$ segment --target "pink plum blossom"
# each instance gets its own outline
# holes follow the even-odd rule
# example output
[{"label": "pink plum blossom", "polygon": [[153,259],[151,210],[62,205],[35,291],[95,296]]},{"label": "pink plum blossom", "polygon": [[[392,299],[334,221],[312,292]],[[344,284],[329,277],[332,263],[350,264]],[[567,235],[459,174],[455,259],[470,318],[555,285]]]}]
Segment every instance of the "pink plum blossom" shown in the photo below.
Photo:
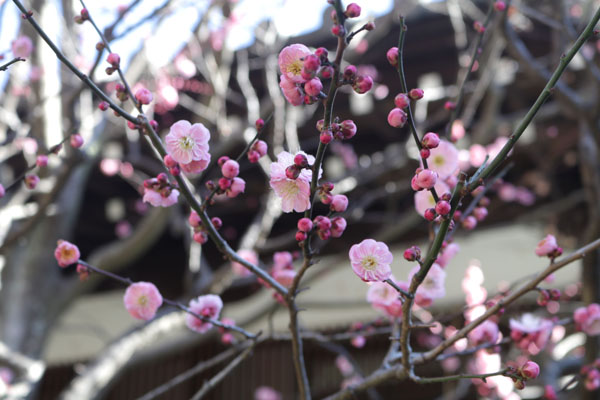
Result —
[{"label": "pink plum blossom", "polygon": [[197,174],[206,169],[210,162],[211,157],[210,153],[206,153],[206,158],[204,159],[192,161],[186,164],[179,164],[181,170],[187,174]]},{"label": "pink plum blossom", "polygon": [[209,147],[208,142],[210,138],[210,133],[203,124],[199,123],[193,124],[184,120],[179,120],[171,126],[170,130],[165,139],[167,151],[176,162],[183,164],[187,164],[193,161],[205,160],[209,159]]},{"label": "pink plum blossom", "polygon": [[[277,157],[277,162],[271,163],[270,176],[270,185],[278,196],[282,199],[282,208],[283,212],[291,212],[292,210],[298,212],[302,212],[311,208],[310,197],[310,184],[312,177],[312,169],[302,169],[296,179],[289,179],[286,174],[286,169],[290,166],[294,164],[294,156],[286,151],[282,151]],[[307,157],[309,164],[315,163],[314,157],[301,152],[297,154],[302,154]]]},{"label": "pink plum blossom", "polygon": [[522,376],[526,379],[536,379],[540,372],[540,368],[538,364],[530,360],[529,360],[520,368],[520,372]]},{"label": "pink plum blossom", "polygon": [[124,296],[124,301],[125,307],[130,314],[132,316],[137,319],[146,320],[146,321],[152,319],[155,315],[158,308],[162,305],[163,299],[160,293],[154,284],[147,282],[137,282],[128,286]]},{"label": "pink plum blossom", "polygon": [[[373,308],[382,312],[389,317],[392,318],[400,317],[402,314],[402,304],[397,291],[388,284],[384,282],[373,282],[369,287],[366,298]],[[401,287],[403,286],[408,287],[407,283],[401,283],[395,282]],[[394,280],[392,276],[390,279]]]},{"label": "pink plum blossom", "polygon": [[440,141],[437,147],[430,150],[430,155],[428,162],[429,169],[437,172],[440,178],[444,179],[453,174],[458,168],[458,151],[453,144],[445,140],[440,140]]},{"label": "pink plum blossom", "polygon": [[[204,295],[190,301],[189,308],[194,314],[213,319],[218,319],[220,313],[223,306],[223,303],[220,297],[216,295],[208,294],[209,295]],[[185,317],[187,327],[190,329],[199,333],[205,333],[213,327],[212,323],[204,321],[189,313]]]},{"label": "pink plum blossom", "polygon": [[33,44],[30,38],[26,36],[20,36],[13,41],[12,40],[11,46],[11,50],[14,57],[27,58],[31,55],[33,48]]},{"label": "pink plum blossom", "polygon": [[497,342],[499,337],[499,330],[498,325],[494,322],[490,320],[487,320],[468,333],[468,338],[471,343],[476,346],[489,343],[493,344]]},{"label": "pink plum blossom", "polygon": [[55,250],[54,255],[60,267],[66,267],[77,262],[80,257],[80,252],[77,246],[67,241],[63,240],[59,240],[57,243],[57,246]]},{"label": "pink plum blossom", "polygon": [[520,349],[525,350],[532,354],[536,354],[544,349],[550,337],[553,326],[552,321],[542,318],[530,313],[524,313],[520,319],[510,319],[509,324],[511,331],[510,336]]},{"label": "pink plum blossom", "polygon": [[146,105],[151,103],[153,99],[153,95],[152,94],[148,89],[144,88],[141,88],[136,91],[135,96],[136,100],[141,104],[142,104]]},{"label": "pink plum blossom", "polygon": [[549,234],[538,243],[535,250],[535,254],[541,257],[552,255],[558,248],[557,244],[556,239],[553,235]]},{"label": "pink plum blossom", "polygon": [[352,267],[355,273],[363,280],[369,282],[380,281],[388,279],[391,274],[391,270],[390,265],[393,260],[393,256],[385,243],[376,241],[372,239],[364,239],[361,243],[353,245],[350,250],[349,255]]},{"label": "pink plum blossom", "polygon": [[459,244],[455,243],[450,243],[443,249],[440,255],[439,254],[436,263],[439,264],[442,268],[446,267],[451,260],[460,250]]},{"label": "pink plum blossom", "polygon": [[302,77],[301,74],[304,64],[303,59],[312,53],[310,51],[304,44],[293,44],[282,49],[278,57],[278,64],[283,77],[284,76],[292,82],[297,83],[301,83],[305,81]]},{"label": "pink plum blossom", "polygon": [[172,189],[166,188],[162,190],[158,191],[151,188],[144,187],[143,201],[149,203],[155,207],[168,207],[176,204],[178,200],[179,192],[177,189]]},{"label": "pink plum blossom", "polygon": [[595,336],[600,335],[600,305],[595,303],[591,303],[587,307],[583,307],[577,308],[574,312],[574,318],[575,324],[577,329],[591,336]]},{"label": "pink plum blossom", "polygon": [[298,106],[304,103],[304,97],[302,91],[299,86],[290,79],[285,75],[280,75],[280,83],[279,85],[287,101],[294,106]]},{"label": "pink plum blossom", "polygon": [[[240,249],[237,253],[241,258],[245,260],[254,265],[258,265],[258,256],[256,252],[252,250],[248,249]],[[233,273],[238,276],[243,277],[249,276],[253,273],[243,265],[237,262],[231,261],[231,266]]]},{"label": "pink plum blossom", "polygon": [[[416,301],[418,305],[425,306],[431,304],[433,300],[445,297],[445,283],[446,273],[438,264],[434,263],[431,267],[422,283],[417,290],[416,295]],[[409,272],[409,281],[412,280],[413,276],[419,271],[421,267],[417,265]]]}]

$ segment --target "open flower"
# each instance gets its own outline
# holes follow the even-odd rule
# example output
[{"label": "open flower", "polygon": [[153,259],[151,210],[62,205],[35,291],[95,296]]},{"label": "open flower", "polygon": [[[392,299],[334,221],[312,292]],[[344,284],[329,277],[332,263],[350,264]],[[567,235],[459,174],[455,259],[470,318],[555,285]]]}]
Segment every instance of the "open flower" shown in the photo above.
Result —
[{"label": "open flower", "polygon": [[278,59],[279,68],[283,76],[295,83],[301,83],[306,80],[302,78],[301,74],[304,64],[303,58],[311,54],[310,50],[303,44],[292,44],[281,50]]},{"label": "open flower", "polygon": [[361,243],[353,245],[349,251],[349,255],[352,267],[354,271],[362,280],[370,282],[386,280],[391,276],[391,269],[390,265],[393,260],[393,256],[385,243],[376,241],[372,239],[364,239]]},{"label": "open flower", "polygon": [[[302,169],[299,175],[296,179],[289,179],[286,175],[286,168],[294,164],[294,155],[284,151],[277,156],[277,162],[271,163],[270,185],[278,196],[282,199],[282,208],[283,212],[290,212],[293,210],[297,212],[302,212],[311,208],[310,197],[310,184],[312,177],[312,169]],[[315,162],[314,157],[303,152],[296,153],[305,155],[310,165]]]},{"label": "open flower", "polygon": [[[367,301],[371,304],[374,309],[382,311],[386,315],[391,318],[401,317],[402,313],[402,301],[400,300],[398,292],[388,284],[384,282],[373,282],[370,286],[367,292]],[[399,286],[407,288],[406,282],[396,282]],[[390,279],[394,280],[391,275]]]},{"label": "open flower", "polygon": [[[254,250],[246,249],[240,249],[237,253],[241,258],[247,261],[252,264],[257,265],[258,263],[258,254]],[[242,277],[250,276],[253,273],[243,265],[237,262],[233,261],[231,263],[232,270],[235,275]]]},{"label": "open flower", "polygon": [[155,190],[152,188],[145,187],[144,189],[143,202],[149,203],[155,207],[168,207],[172,205],[177,203],[179,194],[179,190],[170,188],[165,188],[159,191]]},{"label": "open flower", "polygon": [[536,354],[543,350],[549,340],[553,326],[552,321],[542,318],[530,313],[524,313],[520,319],[510,319],[509,324],[511,331],[510,336],[520,349],[525,350],[532,354]]},{"label": "open flower", "polygon": [[30,56],[33,49],[33,45],[32,41],[29,37],[25,36],[20,36],[13,41],[12,40],[11,46],[11,50],[14,57],[26,58]]},{"label": "open flower", "polygon": [[[446,272],[438,264],[434,263],[431,267],[422,283],[417,290],[415,300],[417,304],[424,307],[429,305],[436,299],[444,297],[446,293],[445,290],[445,284]],[[409,272],[409,281],[412,280],[413,276],[422,268],[418,265]]]},{"label": "open flower", "polygon": [[176,162],[183,164],[187,164],[193,161],[197,161],[209,159],[209,147],[208,142],[210,138],[210,133],[206,127],[201,123],[191,124],[187,121],[181,120],[172,125],[165,139],[167,151]]},{"label": "open flower", "polygon": [[133,318],[144,320],[149,320],[154,317],[158,308],[162,305],[163,299],[160,293],[154,284],[147,282],[137,282],[130,285],[127,289],[124,296],[124,303],[127,310]]},{"label": "open flower", "polygon": [[430,169],[438,173],[440,178],[444,179],[453,174],[457,170],[459,162],[458,155],[458,151],[453,144],[445,140],[441,140],[436,148],[430,149],[430,155],[428,159],[428,165]]},{"label": "open flower", "polygon": [[[189,304],[189,309],[194,313],[201,316],[213,319],[217,319],[223,306],[223,303],[220,297],[216,295],[209,294],[207,295],[200,296],[196,299],[192,299]],[[186,324],[188,328],[199,333],[204,333],[211,329],[213,325],[209,322],[207,322],[189,313],[186,316]]]},{"label": "open flower", "polygon": [[54,255],[60,267],[66,267],[77,262],[80,257],[80,252],[77,246],[67,241],[63,240],[59,240],[57,243],[57,246],[55,250]]},{"label": "open flower", "polygon": [[541,257],[548,256],[554,254],[558,248],[557,244],[556,239],[553,235],[548,234],[547,236],[538,243],[535,250],[535,254]]},{"label": "open flower", "polygon": [[574,319],[577,329],[591,336],[595,336],[600,335],[600,305],[595,303],[591,303],[587,307],[583,307],[577,308],[574,312]]},{"label": "open flower", "polygon": [[280,83],[279,85],[287,101],[294,106],[298,106],[304,103],[304,97],[300,87],[285,75],[280,75]]}]

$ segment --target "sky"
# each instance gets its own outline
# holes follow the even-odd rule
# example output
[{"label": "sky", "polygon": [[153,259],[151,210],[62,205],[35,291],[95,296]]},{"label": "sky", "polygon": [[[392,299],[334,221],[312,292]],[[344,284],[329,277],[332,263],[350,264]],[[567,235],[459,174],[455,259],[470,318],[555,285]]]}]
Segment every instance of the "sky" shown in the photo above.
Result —
[{"label": "sky", "polygon": [[[291,36],[300,35],[318,29],[321,23],[323,10],[329,6],[325,0],[238,0],[234,7],[236,22],[229,34],[225,45],[235,50],[252,44],[254,28],[261,22],[270,18],[274,20],[277,29],[282,36]],[[159,67],[169,62],[189,37],[191,30],[200,15],[206,11],[209,1],[204,0],[174,0],[172,4],[176,4],[175,11],[157,27],[154,21],[145,23],[129,34],[127,38],[112,43],[113,50],[120,54],[124,64],[140,43],[141,39],[151,42],[151,48],[161,49],[160,53],[150,55],[154,64]],[[9,0],[0,0],[0,53],[9,50],[11,41],[17,36],[21,19],[15,5]],[[114,21],[118,7],[128,3],[121,0],[88,1],[87,6],[93,18],[100,27],[105,27]],[[375,17],[389,12],[393,5],[393,0],[357,1],[362,8],[362,16]],[[165,0],[143,0],[125,20],[123,26],[129,26],[142,18],[163,3]],[[84,24],[81,28],[81,42],[91,44],[80,46],[85,59],[92,60],[95,54],[94,44],[99,40],[90,24]],[[209,24],[216,27],[220,25],[222,17],[220,13],[214,12],[209,17]],[[59,0],[50,0],[56,4],[57,19],[63,18]],[[11,55],[9,51],[4,57],[10,59]]]}]

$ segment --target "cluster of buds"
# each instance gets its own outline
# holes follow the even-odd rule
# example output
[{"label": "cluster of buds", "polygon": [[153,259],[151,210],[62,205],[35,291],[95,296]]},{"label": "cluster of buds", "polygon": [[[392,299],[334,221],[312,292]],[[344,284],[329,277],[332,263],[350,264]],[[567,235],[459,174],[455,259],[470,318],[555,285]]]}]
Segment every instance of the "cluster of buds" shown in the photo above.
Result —
[{"label": "cluster of buds", "polygon": [[298,230],[296,234],[296,240],[300,242],[305,240],[310,232],[315,229],[317,234],[322,240],[326,240],[332,237],[337,238],[341,237],[346,228],[347,223],[344,217],[337,217],[331,218],[324,216],[316,216],[312,222],[309,218],[302,218],[298,221],[297,226]]},{"label": "cluster of buds", "polygon": [[317,194],[319,198],[322,203],[327,205],[331,204],[333,197],[331,193],[334,187],[334,184],[330,182],[323,182],[317,189]]},{"label": "cluster of buds", "polygon": [[539,289],[539,295],[537,299],[537,304],[541,306],[547,306],[549,301],[556,301],[560,300],[561,295],[561,291],[558,289]]},{"label": "cluster of buds", "polygon": [[573,316],[575,323],[576,329],[585,333],[590,336],[595,336],[600,335],[600,305],[596,303],[592,303],[585,307],[580,307],[575,310]]},{"label": "cluster of buds", "polygon": [[423,137],[421,143],[422,149],[421,147],[420,154],[421,158],[426,159],[430,156],[430,150],[438,147],[440,140],[439,136],[433,132],[427,132]]},{"label": "cluster of buds", "polygon": [[438,178],[438,174],[434,171],[430,169],[416,168],[415,174],[411,180],[411,186],[413,190],[418,191],[427,189],[428,190],[434,187],[436,183]]},{"label": "cluster of buds", "polygon": [[581,375],[585,376],[584,381],[585,388],[590,391],[593,391],[600,388],[600,359],[596,359],[593,363],[583,366],[580,371]]},{"label": "cluster of buds", "polygon": [[89,13],[87,9],[85,8],[83,8],[80,12],[80,14],[74,17],[74,19],[75,23],[80,24],[81,24],[87,20],[89,19]]},{"label": "cluster of buds", "polygon": [[262,140],[258,140],[253,143],[248,152],[247,157],[250,163],[257,163],[260,158],[266,155],[268,147],[267,143]]},{"label": "cluster of buds", "polygon": [[154,178],[147,179],[143,181],[144,193],[144,201],[151,203],[154,206],[169,206],[175,203],[179,194],[175,183],[170,183],[166,174],[164,173],[160,173]]},{"label": "cluster of buds", "polygon": [[335,36],[344,37],[346,33],[343,23],[345,18],[356,18],[360,16],[361,12],[361,7],[355,3],[350,3],[347,7],[345,11],[341,20],[338,17],[336,10],[332,10],[331,14],[331,18],[334,24],[331,29],[332,34]]},{"label": "cluster of buds", "polygon": [[116,95],[116,96],[119,100],[123,102],[127,101],[129,97],[126,88],[121,84],[119,83],[115,85]]},{"label": "cluster of buds", "polygon": [[394,102],[396,107],[392,109],[388,115],[388,122],[392,127],[401,128],[406,124],[407,120],[407,114],[405,110],[410,104],[410,99],[408,95],[404,93],[400,93],[395,97]]},{"label": "cluster of buds", "polygon": [[[223,176],[219,179],[217,193],[220,194],[225,194],[230,198],[234,198],[245,191],[245,181],[238,177],[239,173],[239,164],[237,161],[233,160],[226,156],[221,156],[218,161],[218,164],[221,168],[221,172]],[[214,183],[211,181],[206,182],[210,191],[215,189]]]},{"label": "cluster of buds", "polygon": [[163,160],[165,165],[168,169],[170,174],[174,176],[178,176],[181,172],[181,170],[179,164],[173,159],[171,155],[167,154],[164,158]]},{"label": "cluster of buds", "polygon": [[319,120],[316,126],[320,134],[320,141],[324,144],[330,143],[333,139],[342,140],[346,140],[352,138],[356,134],[357,130],[356,125],[353,120],[345,120],[339,123],[339,118],[336,117],[334,121],[327,129],[324,125],[324,120]]},{"label": "cluster of buds", "polygon": [[[226,345],[236,344],[236,340],[235,337],[230,330],[224,327],[219,327],[218,330],[221,335],[221,342]],[[231,326],[235,326],[235,322],[233,319],[229,318],[222,318],[220,322],[224,324],[225,325]]]},{"label": "cluster of buds", "polygon": [[509,367],[505,375],[509,377],[513,380],[515,388],[519,390],[525,389],[526,384],[524,383],[528,380],[538,378],[540,372],[540,368],[538,364],[528,359],[520,368]]},{"label": "cluster of buds", "polygon": [[404,251],[403,255],[404,259],[410,262],[417,261],[421,260],[421,249],[417,246],[412,246],[410,247]]},{"label": "cluster of buds", "polygon": [[301,153],[297,153],[294,158],[294,163],[286,168],[285,173],[287,178],[292,180],[296,180],[300,175],[300,174],[303,169],[309,169],[313,166],[310,165],[306,155]]},{"label": "cluster of buds", "polygon": [[[203,244],[207,242],[208,238],[208,229],[205,227],[196,211],[192,210],[188,218],[188,221],[193,230],[193,240],[199,244]],[[222,220],[217,217],[211,218],[211,223],[216,230],[219,230],[222,226]]]},{"label": "cluster of buds", "polygon": [[[433,221],[437,216],[445,217],[450,213],[451,209],[451,205],[450,203],[451,197],[450,193],[444,193],[439,199],[434,208],[429,208],[425,210],[424,215],[425,219],[429,221]],[[449,229],[452,230],[454,226],[454,221],[451,221],[451,225],[450,225]]]},{"label": "cluster of buds", "polygon": [[351,85],[354,91],[359,94],[363,94],[367,92],[372,88],[373,84],[373,79],[368,75],[362,75],[358,74],[357,69],[354,65],[348,65],[344,70],[342,76],[342,83]]},{"label": "cluster of buds", "polygon": [[107,58],[107,62],[112,65],[110,66],[112,67],[107,67],[105,71],[106,71],[107,75],[111,75],[113,73],[119,68],[120,62],[120,56],[116,53],[110,53]]}]

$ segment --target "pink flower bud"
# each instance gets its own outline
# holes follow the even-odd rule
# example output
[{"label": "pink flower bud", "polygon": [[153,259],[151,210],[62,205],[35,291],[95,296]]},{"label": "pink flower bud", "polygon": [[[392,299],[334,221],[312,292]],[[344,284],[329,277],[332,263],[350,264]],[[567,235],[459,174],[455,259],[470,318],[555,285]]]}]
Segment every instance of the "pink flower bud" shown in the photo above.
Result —
[{"label": "pink flower bud", "polygon": [[426,159],[429,158],[430,154],[430,150],[426,148],[422,148],[420,151],[420,156],[422,159]]},{"label": "pink flower bud", "polygon": [[325,131],[323,131],[320,135],[320,139],[321,143],[326,144],[330,143],[333,139],[333,135],[331,131],[327,130]]},{"label": "pink flower bud", "polygon": [[409,97],[414,100],[418,100],[424,97],[424,92],[422,89],[416,88],[415,89],[411,89],[409,92]]},{"label": "pink flower bud", "polygon": [[494,4],[494,9],[497,11],[501,12],[505,10],[506,8],[506,3],[503,1],[496,1]]},{"label": "pink flower bud", "polygon": [[221,170],[223,176],[227,178],[232,179],[237,176],[238,176],[239,172],[239,165],[237,161],[233,160],[229,159],[231,160],[228,160],[222,165]]},{"label": "pink flower bud", "polygon": [[435,209],[438,214],[443,216],[448,214],[451,210],[451,206],[449,202],[442,200],[441,200],[437,202]]},{"label": "pink flower bud", "polygon": [[36,165],[41,168],[44,167],[46,167],[48,163],[48,156],[44,155],[38,155],[36,159]]},{"label": "pink flower bud", "polygon": [[319,68],[321,64],[319,56],[311,54],[309,55],[308,55],[304,58],[303,67],[307,72],[316,73]]},{"label": "pink flower bud", "polygon": [[540,371],[539,365],[538,364],[534,362],[529,360],[521,367],[521,375],[526,379],[534,379],[539,375]]},{"label": "pink flower bud", "polygon": [[245,191],[245,182],[242,178],[236,177],[234,177],[232,183],[230,187],[227,191],[226,193],[229,198],[234,198]]},{"label": "pink flower bud", "polygon": [[285,171],[286,175],[287,178],[290,179],[294,180],[298,178],[302,169],[299,168],[295,165],[291,165],[287,167]]},{"label": "pink flower bud", "polygon": [[151,103],[153,99],[153,95],[152,94],[148,89],[144,88],[141,88],[136,91],[135,96],[136,100],[141,104],[146,105]]},{"label": "pink flower bud", "polygon": [[417,178],[416,182],[421,188],[425,189],[429,189],[433,188],[437,181],[438,175],[436,172],[429,169],[424,169],[417,174]]},{"label": "pink flower bud", "polygon": [[399,52],[398,48],[396,47],[392,47],[387,51],[386,56],[388,61],[392,66],[396,67],[398,66]]},{"label": "pink flower bud", "polygon": [[114,68],[118,68],[120,63],[120,56],[116,53],[110,53],[107,58],[107,62],[113,66]]},{"label": "pink flower bud", "polygon": [[437,148],[440,142],[440,138],[439,137],[436,133],[432,132],[429,132],[424,135],[422,142],[423,147],[430,149]]},{"label": "pink flower bud", "polygon": [[253,149],[254,150],[259,153],[260,157],[261,157],[267,154],[268,147],[267,143],[262,140],[259,140],[255,142],[252,147]]},{"label": "pink flower bud", "polygon": [[316,225],[318,230],[325,231],[330,229],[331,227],[331,221],[328,217],[322,216],[317,216],[314,220],[315,225]]},{"label": "pink flower bud", "polygon": [[375,23],[372,20],[364,25],[365,29],[365,30],[370,31],[374,30],[376,27]]},{"label": "pink flower bud", "polygon": [[349,139],[353,137],[356,133],[357,132],[357,128],[353,120],[344,120],[340,125],[340,129],[342,134],[343,134],[344,139]]},{"label": "pink flower bud", "polygon": [[488,212],[487,208],[483,207],[477,207],[473,210],[473,214],[478,221],[482,221],[487,217],[488,213]]},{"label": "pink flower bud", "polygon": [[98,104],[98,108],[102,111],[106,111],[109,107],[109,103],[105,101],[103,101]]},{"label": "pink flower bud", "polygon": [[206,243],[208,241],[208,237],[206,233],[202,231],[198,231],[193,234],[193,240],[201,245]]},{"label": "pink flower bud", "polygon": [[332,237],[337,238],[341,237],[346,228],[347,224],[347,221],[342,217],[336,217],[331,220],[331,222],[332,226],[330,230],[331,234]]},{"label": "pink flower bud", "polygon": [[417,175],[415,174],[411,180],[411,188],[415,191],[420,191],[424,189],[418,184],[417,179]]},{"label": "pink flower bud", "polygon": [[188,218],[188,222],[190,225],[190,226],[195,228],[200,226],[201,224],[201,220],[199,216],[195,210],[192,210]]},{"label": "pink flower bud", "polygon": [[1,183],[0,186],[0,198],[4,197],[6,193],[6,191],[3,185]]},{"label": "pink flower bud", "polygon": [[307,168],[309,165],[307,157],[303,154],[301,153],[299,153],[294,156],[294,164],[299,168]]},{"label": "pink flower bud", "polygon": [[70,145],[74,148],[79,148],[83,145],[84,141],[81,135],[77,134],[73,134],[70,138]]},{"label": "pink flower bud", "polygon": [[79,260],[80,256],[80,252],[77,246],[67,241],[61,240],[57,241],[57,246],[54,252],[55,259],[56,259],[60,267],[64,268],[70,265],[75,263]]},{"label": "pink flower bud", "polygon": [[298,221],[297,226],[298,230],[304,232],[308,232],[312,230],[313,225],[312,221],[308,218],[302,218]]},{"label": "pink flower bud", "polygon": [[328,56],[328,51],[327,49],[323,47],[320,47],[316,49],[314,53],[315,56],[319,57],[319,59],[324,59],[326,60]]},{"label": "pink flower bud", "polygon": [[546,290],[540,290],[537,300],[537,304],[543,307],[547,305],[550,299],[550,295],[548,291]]},{"label": "pink flower bud", "polygon": [[225,162],[231,159],[227,156],[221,156],[218,160],[217,162],[220,168],[221,167],[225,164]]},{"label": "pink flower bud", "polygon": [[40,180],[40,179],[37,175],[33,174],[29,174],[24,177],[24,181],[25,185],[28,189],[35,189]]},{"label": "pink flower bud", "polygon": [[319,230],[317,233],[320,239],[323,240],[328,240],[331,236],[331,231],[329,230]]},{"label": "pink flower bud", "polygon": [[322,79],[328,79],[332,77],[334,72],[334,71],[333,67],[329,66],[324,66],[320,69],[319,74]]},{"label": "pink flower bud", "polygon": [[462,223],[463,228],[468,229],[466,230],[471,230],[475,228],[477,224],[477,221],[475,217],[473,216],[469,216],[465,218]]},{"label": "pink flower bud", "polygon": [[436,215],[435,209],[433,208],[429,208],[425,210],[424,215],[425,219],[429,221],[433,221],[435,219]]},{"label": "pink flower bud", "polygon": [[343,74],[344,78],[348,80],[350,80],[356,76],[357,70],[356,66],[352,65],[349,65],[344,69]]},{"label": "pink flower bud", "polygon": [[306,93],[310,95],[311,96],[318,96],[323,88],[323,86],[319,78],[314,78],[305,83],[305,84],[304,88]]},{"label": "pink flower bud", "polygon": [[331,29],[331,33],[335,36],[343,37],[345,34],[345,28],[341,25],[334,25]]},{"label": "pink flower bud", "polygon": [[256,151],[254,150],[250,150],[247,155],[247,157],[250,163],[256,163],[258,162],[260,158],[260,154]]},{"label": "pink flower bud", "polygon": [[554,236],[549,234],[542,240],[538,243],[535,250],[535,254],[541,257],[548,256],[552,256],[554,252],[558,249],[558,245]]},{"label": "pink flower bud", "polygon": [[348,203],[348,198],[344,195],[339,194],[341,195],[333,195],[332,200],[330,205],[330,209],[335,212],[343,212],[347,209]]},{"label": "pink flower bud", "polygon": [[406,260],[410,262],[416,261],[416,260],[420,259],[421,255],[421,249],[417,246],[411,246],[411,247],[405,250],[403,255]]},{"label": "pink flower bud", "polygon": [[263,119],[260,118],[256,120],[255,123],[256,130],[259,131],[262,129],[263,129],[265,123]]},{"label": "pink flower bud", "polygon": [[232,182],[230,179],[223,177],[224,178],[220,178],[218,182],[219,186],[219,188],[223,191],[227,190],[230,186],[231,186]]},{"label": "pink flower bud", "polygon": [[218,217],[215,217],[211,218],[211,223],[215,228],[215,229],[219,230],[222,226],[223,225],[222,220]]},{"label": "pink flower bud", "polygon": [[306,240],[307,236],[307,234],[306,233],[301,231],[297,231],[295,235],[295,239],[299,242]]},{"label": "pink flower bud", "polygon": [[360,16],[361,11],[361,7],[359,6],[355,3],[350,3],[347,7],[345,13],[346,17],[351,18],[356,18],[356,17]]},{"label": "pink flower bud", "polygon": [[457,104],[451,101],[446,101],[444,105],[444,108],[447,110],[451,111],[455,109]]},{"label": "pink flower bud", "polygon": [[394,102],[396,106],[396,107],[404,109],[405,108],[409,106],[410,102],[410,100],[408,96],[404,93],[401,93],[395,96]]},{"label": "pink flower bud", "polygon": [[393,108],[388,115],[388,122],[392,127],[401,128],[406,124],[407,120],[407,115],[405,111],[403,109],[399,108]]},{"label": "pink flower bud", "polygon": [[363,94],[367,92],[372,88],[373,84],[373,80],[370,76],[366,75],[362,75],[357,78],[352,87],[355,92],[359,94]]}]

